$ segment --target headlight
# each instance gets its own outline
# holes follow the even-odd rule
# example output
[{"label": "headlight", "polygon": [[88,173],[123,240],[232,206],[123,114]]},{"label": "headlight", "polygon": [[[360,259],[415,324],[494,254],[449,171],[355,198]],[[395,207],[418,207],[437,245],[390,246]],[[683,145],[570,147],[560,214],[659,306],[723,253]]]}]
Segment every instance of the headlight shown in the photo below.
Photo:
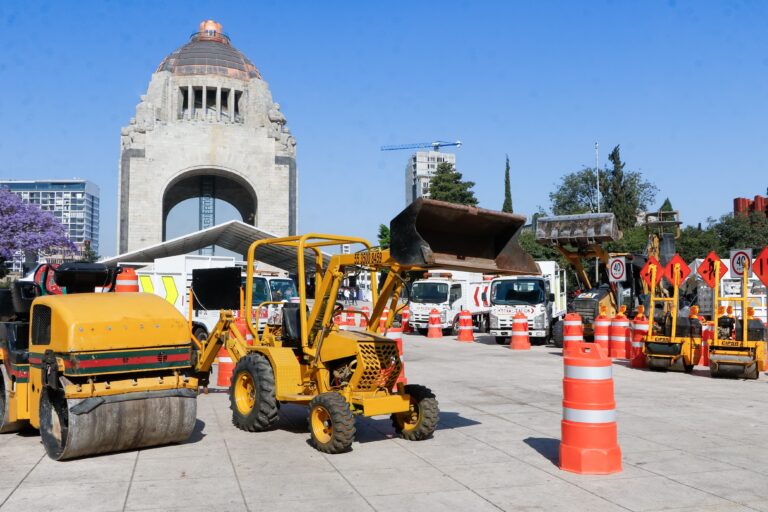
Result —
[{"label": "headlight", "polygon": [[534,317],[533,321],[533,325],[534,329],[542,329],[545,327],[546,319],[546,314],[544,313],[540,313]]},{"label": "headlight", "polygon": [[445,311],[443,311],[440,313],[441,323],[446,323],[447,319],[447,312]]},{"label": "headlight", "polygon": [[499,326],[499,322],[498,317],[494,316],[496,315],[491,315],[490,318],[490,327],[493,328],[498,328]]}]

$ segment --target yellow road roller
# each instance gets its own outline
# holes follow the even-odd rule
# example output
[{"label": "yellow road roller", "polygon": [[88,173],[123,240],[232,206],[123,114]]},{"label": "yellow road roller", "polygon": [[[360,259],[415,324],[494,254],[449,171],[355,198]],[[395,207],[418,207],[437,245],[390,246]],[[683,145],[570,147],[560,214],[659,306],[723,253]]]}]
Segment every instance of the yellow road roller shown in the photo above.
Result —
[{"label": "yellow road roller", "polygon": [[17,281],[0,299],[0,433],[17,431],[29,425],[39,430],[47,455],[58,460],[184,441],[191,435],[195,424],[198,381],[193,374],[192,348],[187,321],[174,307],[158,296],[138,293],[84,293],[103,283],[108,271],[105,267],[65,264],[57,270],[57,283],[67,289],[67,294],[41,296],[36,283]]}]

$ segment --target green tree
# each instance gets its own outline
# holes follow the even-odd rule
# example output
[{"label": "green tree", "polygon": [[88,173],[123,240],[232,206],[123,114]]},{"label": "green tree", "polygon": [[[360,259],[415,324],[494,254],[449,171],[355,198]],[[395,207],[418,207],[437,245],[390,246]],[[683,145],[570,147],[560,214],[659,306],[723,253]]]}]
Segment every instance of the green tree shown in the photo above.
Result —
[{"label": "green tree", "polygon": [[92,263],[97,261],[100,257],[91,247],[90,241],[86,240],[84,244],[84,249],[82,254],[81,261]]},{"label": "green tree", "polygon": [[596,177],[594,169],[590,168],[584,168],[584,169],[564,175],[554,191],[549,194],[551,205],[551,209],[554,215],[562,215],[588,213],[597,211],[597,198]]},{"label": "green tree", "polygon": [[703,258],[712,250],[719,251],[719,242],[716,231],[711,227],[715,219],[710,219],[709,227],[703,228],[700,226],[687,226],[681,229],[680,237],[677,241],[676,246],[677,251],[685,261],[689,263],[697,258]]},{"label": "green tree", "polygon": [[712,228],[717,237],[719,249],[723,254],[718,254],[722,257],[728,257],[727,251],[737,248],[751,248],[755,251],[760,251],[764,247],[768,246],[768,218],[761,212],[752,212],[748,215],[737,215],[729,214],[722,216],[718,222],[713,224]]},{"label": "green tree", "polygon": [[562,259],[560,253],[555,249],[549,246],[545,246],[536,242],[534,233],[532,229],[523,229],[518,236],[518,241],[520,245],[526,252],[530,254],[533,259],[537,261],[548,261],[552,260],[559,261]]},{"label": "green tree", "polygon": [[382,249],[387,249],[390,245],[390,231],[389,227],[384,224],[379,224],[378,237],[379,244]]},{"label": "green tree", "polygon": [[509,158],[506,154],[505,175],[505,191],[504,189],[505,197],[501,212],[505,212],[512,213],[513,211],[511,192],[510,175],[510,169]]},{"label": "green tree", "polygon": [[475,183],[470,181],[464,181],[461,173],[455,169],[452,164],[445,162],[439,164],[434,175],[431,177],[429,190],[430,198],[457,204],[476,206],[478,203],[473,191],[471,190]]},{"label": "green tree", "polygon": [[674,209],[672,206],[671,202],[667,196],[659,210],[665,212],[673,211]]}]

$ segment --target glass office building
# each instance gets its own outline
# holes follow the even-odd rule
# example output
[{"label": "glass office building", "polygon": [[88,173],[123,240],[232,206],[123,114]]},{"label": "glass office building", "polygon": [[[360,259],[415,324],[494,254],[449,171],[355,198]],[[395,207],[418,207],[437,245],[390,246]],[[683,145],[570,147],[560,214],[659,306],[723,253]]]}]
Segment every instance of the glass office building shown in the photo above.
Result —
[{"label": "glass office building", "polygon": [[70,240],[83,250],[84,242],[89,241],[92,249],[98,254],[99,246],[99,187],[88,180],[71,179],[73,180],[0,180],[0,187],[8,189],[20,196],[23,202],[39,206],[42,210],[51,212],[66,228]]}]

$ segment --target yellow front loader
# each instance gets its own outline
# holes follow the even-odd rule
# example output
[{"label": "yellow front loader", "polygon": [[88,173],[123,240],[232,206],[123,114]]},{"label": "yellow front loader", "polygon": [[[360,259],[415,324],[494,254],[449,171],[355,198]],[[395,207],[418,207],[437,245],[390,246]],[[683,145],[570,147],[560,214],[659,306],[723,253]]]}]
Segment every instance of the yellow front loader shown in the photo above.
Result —
[{"label": "yellow front loader", "polygon": [[[255,241],[249,248],[244,310],[249,313],[257,305],[257,313],[247,318],[247,329],[253,337],[253,345],[248,345],[233,324],[233,315],[228,311],[222,311],[220,321],[198,355],[197,368],[202,376],[208,373],[222,344],[236,362],[229,391],[233,422],[238,428],[249,431],[268,430],[277,423],[280,402],[308,405],[311,442],[319,450],[330,454],[350,450],[355,434],[355,416],[390,415],[396,432],[407,440],[422,440],[432,435],[439,418],[438,403],[433,393],[425,386],[396,384],[402,365],[395,342],[385,337],[377,322],[385,308],[390,309],[384,330],[390,326],[401,308],[399,301],[410,271],[436,267],[503,274],[534,274],[539,272],[532,258],[517,244],[517,235],[526,217],[419,198],[391,221],[391,249],[373,248],[365,239],[322,234],[311,234]],[[252,304],[253,266],[258,255],[277,248],[291,248],[297,259],[300,302],[283,304],[281,319],[258,333],[258,311],[270,303]],[[365,331],[339,329],[332,320],[344,307],[335,300],[344,279],[362,272],[370,272],[374,305]],[[352,254],[335,254],[325,263],[321,249],[344,245],[356,246],[360,250]],[[379,291],[376,278],[381,270],[388,271]],[[310,296],[307,280],[314,277],[314,294]]]}]

